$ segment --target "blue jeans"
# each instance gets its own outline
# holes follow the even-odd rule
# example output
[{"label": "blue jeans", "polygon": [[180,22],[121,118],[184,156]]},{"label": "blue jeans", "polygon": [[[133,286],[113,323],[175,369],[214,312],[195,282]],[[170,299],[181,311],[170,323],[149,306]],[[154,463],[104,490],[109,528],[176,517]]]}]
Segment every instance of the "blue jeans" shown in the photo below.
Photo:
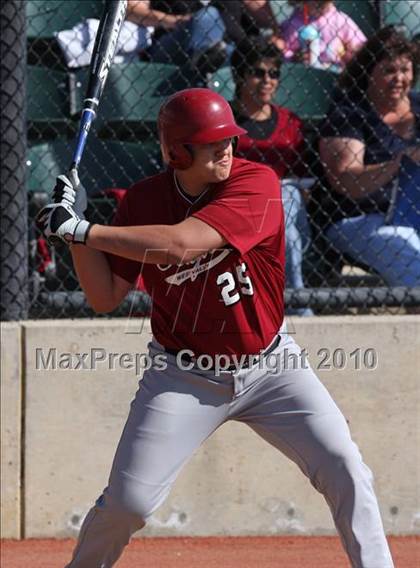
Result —
[{"label": "blue jeans", "polygon": [[384,215],[373,213],[341,220],[327,229],[326,235],[333,245],[338,251],[349,255],[357,261],[359,261],[375,270],[389,286],[420,286],[420,234],[414,229],[408,226],[386,225]]},{"label": "blue jeans", "polygon": [[[304,287],[302,272],[302,262],[303,254],[308,247],[310,242],[310,231],[305,206],[299,188],[291,182],[282,183],[282,191],[285,220],[286,238],[286,287],[295,289]],[[293,314],[309,316],[314,314],[310,308],[302,308],[295,310],[287,310],[287,314]]]},{"label": "blue jeans", "polygon": [[178,24],[176,28],[166,33],[156,40],[148,51],[153,62],[181,65],[193,56],[202,53],[222,40],[225,32],[225,26],[222,18],[218,10],[212,6],[207,6],[195,13],[189,21]]}]

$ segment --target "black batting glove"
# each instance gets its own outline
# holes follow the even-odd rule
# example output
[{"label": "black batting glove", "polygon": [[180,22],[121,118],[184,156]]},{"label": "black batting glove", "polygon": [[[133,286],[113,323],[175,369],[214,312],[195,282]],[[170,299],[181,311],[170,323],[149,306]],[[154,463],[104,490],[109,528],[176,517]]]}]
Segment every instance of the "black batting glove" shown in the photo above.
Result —
[{"label": "black batting glove", "polygon": [[49,243],[54,244],[59,240],[67,244],[73,243],[76,244],[85,244],[91,225],[88,221],[80,218],[68,203],[62,202],[61,203],[48,205],[39,212],[36,218],[36,222],[37,226]]}]

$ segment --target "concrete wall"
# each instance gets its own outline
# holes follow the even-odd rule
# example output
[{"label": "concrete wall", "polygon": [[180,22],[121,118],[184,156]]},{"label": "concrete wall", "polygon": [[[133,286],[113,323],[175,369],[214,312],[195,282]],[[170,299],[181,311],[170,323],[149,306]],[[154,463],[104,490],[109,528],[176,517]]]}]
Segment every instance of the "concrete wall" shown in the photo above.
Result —
[{"label": "concrete wall", "polygon": [[23,377],[21,371],[21,335],[22,331],[20,325],[16,323],[1,324],[1,370],[0,387],[1,409],[1,529],[2,536],[13,538],[21,538],[21,451],[22,445],[21,428],[22,414],[21,416]]},{"label": "concrete wall", "polygon": [[[108,362],[98,362],[96,371],[65,368],[70,361],[62,354],[88,352],[97,347],[96,355],[145,353],[150,334],[149,321],[104,320],[42,321],[2,325],[2,390],[6,413],[2,418],[2,468],[7,474],[3,479],[3,537],[20,537],[19,527],[23,525],[25,537],[61,537],[75,535],[86,512],[105,486],[115,447],[137,386],[134,369],[110,371]],[[420,532],[420,456],[419,447],[420,385],[420,316],[358,316],[354,317],[321,317],[289,320],[289,330],[308,352],[310,361],[350,422],[354,438],[375,475],[377,492],[387,532],[395,534]],[[230,535],[294,533],[322,534],[334,531],[327,506],[297,468],[245,426],[230,422],[218,430],[197,453],[181,474],[168,500],[149,522],[145,535]],[[49,348],[56,348],[58,370],[39,370],[41,349],[45,363]],[[357,354],[363,355],[369,349],[376,353],[377,362],[361,358],[359,370]],[[20,432],[20,408],[25,416],[25,432]],[[24,463],[18,461],[23,447]],[[22,359],[24,363],[23,374],[18,364]],[[20,393],[24,385],[24,398]]]}]

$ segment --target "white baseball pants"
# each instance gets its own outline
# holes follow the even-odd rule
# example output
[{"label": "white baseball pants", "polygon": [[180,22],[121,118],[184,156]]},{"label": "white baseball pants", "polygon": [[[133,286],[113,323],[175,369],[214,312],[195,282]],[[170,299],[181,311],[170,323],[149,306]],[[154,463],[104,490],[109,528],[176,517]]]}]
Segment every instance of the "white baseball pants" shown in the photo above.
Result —
[{"label": "white baseball pants", "polygon": [[[67,568],[109,568],[116,562],[133,533],[144,526],[151,514],[163,503],[183,466],[204,441],[221,425],[228,420],[237,420],[248,424],[253,430],[295,462],[316,489],[325,496],[352,568],[393,568],[393,563],[385,536],[378,506],[372,484],[372,476],[351,436],[345,419],[325,388],[310,368],[279,369],[275,372],[260,369],[258,365],[236,373],[224,373],[217,377],[210,371],[188,372],[178,369],[174,355],[167,355],[168,367],[164,372],[153,369],[146,371],[131,408],[114,460],[108,486],[88,514],[83,524],[73,558]],[[284,335],[275,352],[281,359],[301,350],[289,335]],[[162,347],[154,341],[150,345],[150,356],[162,352]]]}]

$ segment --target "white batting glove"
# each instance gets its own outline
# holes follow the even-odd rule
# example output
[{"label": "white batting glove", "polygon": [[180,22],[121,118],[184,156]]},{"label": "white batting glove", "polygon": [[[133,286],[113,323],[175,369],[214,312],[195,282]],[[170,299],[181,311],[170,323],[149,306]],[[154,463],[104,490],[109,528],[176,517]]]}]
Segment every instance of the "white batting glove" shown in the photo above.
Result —
[{"label": "white batting glove", "polygon": [[85,244],[91,225],[88,221],[80,218],[68,203],[63,202],[61,203],[48,205],[39,212],[36,218],[36,223],[38,227],[42,232],[45,237],[51,244],[59,240],[67,244],[74,243]]},{"label": "white batting glove", "polygon": [[87,196],[85,188],[80,182],[77,172],[77,170],[73,169],[66,175],[61,175],[57,177],[55,186],[53,190],[53,202],[57,204],[61,203],[70,205],[80,219],[85,219],[85,213],[87,206]]}]

